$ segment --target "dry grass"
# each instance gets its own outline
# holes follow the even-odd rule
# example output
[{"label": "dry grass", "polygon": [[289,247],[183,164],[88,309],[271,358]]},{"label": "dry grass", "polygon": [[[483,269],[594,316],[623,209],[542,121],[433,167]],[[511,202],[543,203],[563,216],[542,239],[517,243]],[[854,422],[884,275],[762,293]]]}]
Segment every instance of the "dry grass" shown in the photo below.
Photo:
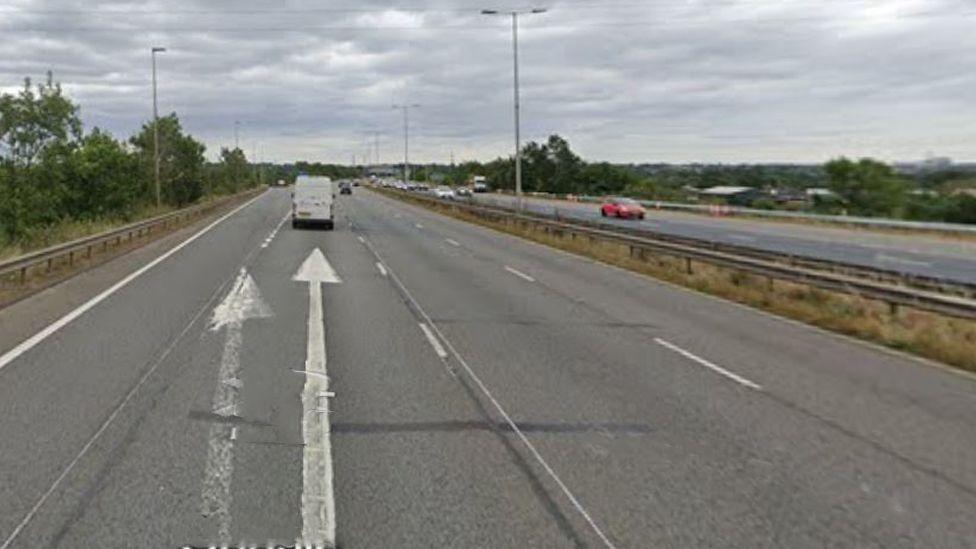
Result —
[{"label": "dry grass", "polygon": [[731,269],[693,262],[690,274],[684,259],[648,253],[632,258],[629,246],[583,237],[577,237],[490,220],[462,211],[452,211],[449,206],[412,200],[417,204],[457,218],[643,274],[830,330],[919,355],[967,370],[976,372],[976,322],[905,308],[893,312],[886,303],[784,281],[777,281]]},{"label": "dry grass", "polygon": [[[19,256],[34,251],[99,233],[112,230],[133,223],[175,211],[177,207],[165,206],[158,208],[154,206],[146,206],[125,217],[83,221],[77,220],[66,220],[54,225],[33,229],[28,237],[14,242],[6,242],[0,236],[0,260]],[[222,195],[204,197],[193,205],[201,205],[226,198]]]},{"label": "dry grass", "polygon": [[[117,239],[80,249],[70,256],[66,254],[51,258],[47,263],[39,263],[21,271],[15,271],[0,277],[0,308],[84,271],[156,240],[203,219],[208,219],[249,198],[249,194],[245,192],[235,196],[223,196],[206,199],[194,205],[208,205],[188,219],[180,218],[179,222],[173,222],[164,227],[157,224],[152,231],[137,231],[122,235]],[[132,223],[134,220],[106,220],[95,222],[66,222],[47,229],[29,241],[0,249],[0,253],[12,256],[116,228]],[[159,210],[147,209],[140,219],[147,219],[171,210]]]}]

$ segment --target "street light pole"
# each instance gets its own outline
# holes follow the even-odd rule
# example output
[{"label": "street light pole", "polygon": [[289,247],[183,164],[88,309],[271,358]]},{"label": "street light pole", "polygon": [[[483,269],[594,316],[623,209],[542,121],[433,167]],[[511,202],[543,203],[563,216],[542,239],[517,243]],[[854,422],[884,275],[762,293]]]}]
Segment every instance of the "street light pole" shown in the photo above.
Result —
[{"label": "street light pole", "polygon": [[167,50],[162,47],[151,47],[152,69],[153,120],[154,158],[154,177],[156,205],[158,209],[161,205],[160,178],[159,134],[158,123],[157,84],[156,57],[156,53],[161,53]]},{"label": "street light pole", "polygon": [[407,104],[405,105],[393,105],[393,108],[402,110],[403,114],[404,140],[404,163],[403,172],[404,184],[409,184],[409,120],[408,113],[410,108],[419,108],[420,104]]},{"label": "street light pole", "polygon": [[520,117],[519,66],[518,47],[518,15],[523,14],[539,14],[547,12],[547,8],[536,8],[532,10],[503,12],[489,9],[482,10],[482,14],[489,15],[499,15],[506,14],[511,16],[512,22],[513,52],[514,78],[514,104],[515,148],[515,179],[516,209],[521,212],[523,197],[522,189],[521,166]]}]

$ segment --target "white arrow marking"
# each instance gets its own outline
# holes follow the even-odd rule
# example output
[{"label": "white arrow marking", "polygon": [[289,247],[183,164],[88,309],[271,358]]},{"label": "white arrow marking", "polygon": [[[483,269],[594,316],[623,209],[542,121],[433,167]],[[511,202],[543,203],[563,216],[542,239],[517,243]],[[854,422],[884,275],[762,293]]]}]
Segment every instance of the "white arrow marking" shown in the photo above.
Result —
[{"label": "white arrow marking", "polygon": [[[209,328],[214,331],[226,327],[226,337],[216,386],[212,403],[212,412],[225,417],[238,415],[239,397],[242,385],[239,375],[240,368],[239,353],[242,340],[242,326],[247,319],[273,317],[270,308],[264,301],[252,277],[242,268],[230,291],[221,303],[214,309]],[[233,472],[233,446],[237,436],[236,427],[215,423],[210,428],[207,459],[202,496],[202,514],[207,517],[214,516],[218,523],[218,538],[225,543],[229,542],[231,521],[231,484]]]},{"label": "white arrow marking", "polygon": [[321,251],[317,247],[306,259],[293,277],[294,281],[309,282],[309,307],[307,341],[307,357],[305,365],[305,383],[302,396],[303,413],[302,426],[304,443],[303,460],[302,524],[301,544],[334,547],[336,525],[333,483],[334,475],[331,451],[329,409],[328,398],[320,398],[321,395],[331,395],[326,367],[327,361],[324,328],[324,319],[321,283],[340,283],[341,281]]},{"label": "white arrow marking", "polygon": [[295,281],[307,282],[330,283],[340,283],[341,280],[336,273],[323,254],[320,249],[316,248],[304,261],[292,279]]}]

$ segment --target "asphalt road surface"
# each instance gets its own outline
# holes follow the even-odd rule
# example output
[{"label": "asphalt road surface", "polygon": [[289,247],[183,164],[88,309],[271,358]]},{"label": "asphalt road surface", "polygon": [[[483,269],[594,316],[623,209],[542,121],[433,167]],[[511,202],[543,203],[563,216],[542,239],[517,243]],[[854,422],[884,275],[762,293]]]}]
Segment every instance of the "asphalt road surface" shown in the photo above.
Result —
[{"label": "asphalt road surface", "polygon": [[[738,218],[722,218],[668,211],[648,209],[645,221],[608,218],[604,221],[661,233],[840,262],[976,284],[976,242],[921,235],[889,234],[847,228],[838,228]],[[599,204],[525,198],[526,209],[541,213],[552,214],[557,211],[563,216],[591,220],[601,219]],[[514,196],[494,194],[489,195],[475,194],[473,201],[514,207]]]},{"label": "asphalt road surface", "polygon": [[[292,230],[287,189],[273,189],[168,251],[157,248],[126,276],[109,265],[0,311],[0,547],[165,547],[320,542],[346,547],[975,547],[976,535],[976,379],[421,210],[361,189],[341,198],[336,231]],[[7,335],[44,317],[20,339]]]}]

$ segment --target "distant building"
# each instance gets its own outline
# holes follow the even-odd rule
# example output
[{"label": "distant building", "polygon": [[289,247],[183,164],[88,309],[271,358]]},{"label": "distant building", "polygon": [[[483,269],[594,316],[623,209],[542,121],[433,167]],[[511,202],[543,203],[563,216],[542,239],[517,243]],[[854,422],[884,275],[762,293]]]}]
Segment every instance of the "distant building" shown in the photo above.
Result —
[{"label": "distant building", "polygon": [[812,199],[818,197],[828,199],[839,197],[835,192],[827,188],[821,187],[815,187],[813,188],[807,188],[805,191],[806,195]]},{"label": "distant building", "polygon": [[716,186],[704,189],[698,191],[699,196],[703,198],[719,199],[723,200],[726,204],[744,206],[763,196],[763,191],[759,188],[739,186]]},{"label": "distant building", "polygon": [[952,159],[947,157],[929,157],[920,161],[898,163],[894,164],[895,171],[903,175],[915,175],[943,171],[947,170],[954,167]]},{"label": "distant building", "polygon": [[795,206],[799,207],[807,204],[813,199],[807,193],[802,190],[778,188],[770,190],[770,195],[773,201],[784,206]]}]

